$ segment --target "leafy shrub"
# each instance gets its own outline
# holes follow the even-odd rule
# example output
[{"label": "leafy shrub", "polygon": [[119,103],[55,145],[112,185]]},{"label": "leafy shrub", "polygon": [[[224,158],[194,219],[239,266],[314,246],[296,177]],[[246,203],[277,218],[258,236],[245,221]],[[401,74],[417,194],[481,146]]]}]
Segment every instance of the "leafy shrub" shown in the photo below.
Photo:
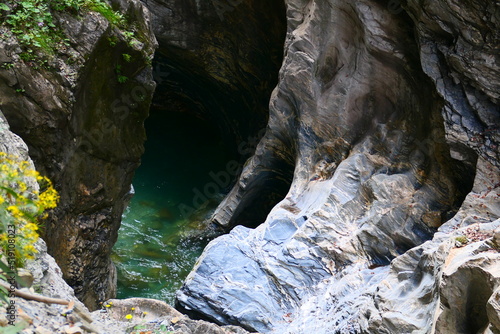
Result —
[{"label": "leafy shrub", "polygon": [[55,27],[49,5],[47,1],[35,0],[23,0],[19,1],[13,0],[8,0],[0,6],[0,10],[7,12],[6,19],[6,23],[11,26],[11,30],[18,38],[21,44],[32,47],[37,47],[47,51],[52,50],[53,46],[58,43],[62,39],[60,34],[55,33]]},{"label": "leafy shrub", "polygon": [[4,0],[0,5],[0,17],[5,16],[5,22],[11,27],[11,31],[16,35],[21,44],[31,50],[31,48],[38,48],[50,55],[54,54],[61,44],[68,44],[68,41],[60,30],[56,27],[52,13],[55,11],[63,12],[62,11],[78,14],[84,11],[94,11],[99,13],[105,17],[110,23],[121,28],[125,29],[127,23],[123,15],[115,11],[103,0]]},{"label": "leafy shrub", "polygon": [[[30,168],[30,164],[0,151],[0,246],[3,252],[0,258],[7,254],[9,264],[12,268],[11,258],[15,258],[15,267],[23,266],[25,260],[33,258],[36,251],[34,244],[39,239],[38,230],[41,222],[47,215],[46,210],[56,207],[59,197],[50,180],[46,177],[42,176],[35,170]],[[30,189],[29,183],[36,181],[40,187],[40,191]]]}]

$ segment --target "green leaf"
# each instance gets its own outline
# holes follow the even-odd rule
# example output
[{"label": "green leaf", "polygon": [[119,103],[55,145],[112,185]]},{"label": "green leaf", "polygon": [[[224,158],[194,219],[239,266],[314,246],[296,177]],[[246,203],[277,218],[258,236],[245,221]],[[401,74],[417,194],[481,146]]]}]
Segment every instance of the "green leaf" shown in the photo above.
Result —
[{"label": "green leaf", "polygon": [[0,262],[0,270],[4,273],[8,273],[13,274],[14,277],[16,281],[19,281],[19,276],[17,275],[17,271],[13,273],[12,273],[11,269],[8,265],[1,261]]},{"label": "green leaf", "polygon": [[10,11],[10,7],[9,7],[5,4],[4,3],[0,3],[0,10],[9,11]]},{"label": "green leaf", "polygon": [[16,334],[20,332],[24,329],[28,327],[29,325],[25,320],[21,320],[19,323],[14,326],[2,327],[0,327],[0,334]]},{"label": "green leaf", "polygon": [[18,198],[18,194],[13,190],[10,188],[2,186],[0,186],[0,190],[1,189],[5,190],[8,194],[12,195],[13,197],[17,199]]},{"label": "green leaf", "polygon": [[0,300],[8,304],[10,300],[9,301],[8,295],[9,293],[6,288],[2,287],[0,287]]}]

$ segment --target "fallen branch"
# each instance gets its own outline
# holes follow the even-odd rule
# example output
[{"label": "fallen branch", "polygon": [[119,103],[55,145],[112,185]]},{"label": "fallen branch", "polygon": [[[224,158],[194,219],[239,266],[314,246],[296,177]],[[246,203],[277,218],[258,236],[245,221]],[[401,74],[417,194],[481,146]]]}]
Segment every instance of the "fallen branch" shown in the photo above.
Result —
[{"label": "fallen branch", "polygon": [[12,291],[10,285],[7,284],[1,281],[0,282],[0,286],[4,288],[11,293],[18,297],[20,297],[27,300],[32,300],[49,304],[53,304],[68,305],[69,301],[62,299],[52,298],[40,295],[36,295],[15,289],[16,290]]}]

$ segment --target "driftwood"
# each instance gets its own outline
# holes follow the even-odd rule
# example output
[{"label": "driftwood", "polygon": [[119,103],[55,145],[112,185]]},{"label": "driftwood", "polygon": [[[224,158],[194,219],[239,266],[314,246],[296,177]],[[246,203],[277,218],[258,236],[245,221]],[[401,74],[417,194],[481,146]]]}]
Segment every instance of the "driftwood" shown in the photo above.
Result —
[{"label": "driftwood", "polygon": [[0,282],[0,286],[6,289],[9,293],[13,293],[15,296],[20,297],[27,300],[32,300],[49,304],[69,305],[70,302],[66,300],[62,299],[53,298],[40,295],[36,295],[15,289],[13,292],[10,288],[10,285],[7,284],[1,281]]}]

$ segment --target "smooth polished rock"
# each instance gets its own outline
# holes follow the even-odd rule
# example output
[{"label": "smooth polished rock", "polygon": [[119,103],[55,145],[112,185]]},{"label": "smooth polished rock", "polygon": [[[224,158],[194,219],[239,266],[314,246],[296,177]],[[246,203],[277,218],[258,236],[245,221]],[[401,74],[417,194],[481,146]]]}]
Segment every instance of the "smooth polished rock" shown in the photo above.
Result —
[{"label": "smooth polished rock", "polygon": [[[441,317],[438,310],[446,307],[441,297],[449,292],[458,299],[463,291],[474,291],[474,283],[468,280],[463,287],[442,275],[450,256],[456,249],[456,238],[467,237],[464,261],[474,261],[473,246],[486,251],[500,218],[498,151],[498,102],[495,95],[497,79],[492,77],[486,88],[484,77],[494,76],[497,70],[498,14],[493,1],[482,4],[467,1],[467,11],[444,0],[426,3],[410,1],[403,8],[377,1],[291,1],[287,2],[288,31],[279,83],[272,96],[267,130],[254,155],[247,161],[238,182],[213,215],[212,221],[232,231],[210,243],[177,294],[179,308],[224,324],[235,324],[264,333],[430,333],[434,329],[454,328],[451,319],[461,319],[468,329],[494,325],[484,318],[487,303],[498,283],[497,276],[492,274],[491,289],[477,297],[482,306],[480,324],[461,316],[462,309],[452,307]],[[291,170],[294,175],[287,194],[256,229],[244,228],[246,211],[262,209],[251,204],[274,178],[284,180]],[[470,33],[468,41],[481,56],[468,57],[472,49],[460,48],[461,38],[458,31]],[[498,257],[493,253],[485,266],[498,267]],[[482,45],[473,22],[488,36]],[[489,133],[478,139],[479,133]]]}]

